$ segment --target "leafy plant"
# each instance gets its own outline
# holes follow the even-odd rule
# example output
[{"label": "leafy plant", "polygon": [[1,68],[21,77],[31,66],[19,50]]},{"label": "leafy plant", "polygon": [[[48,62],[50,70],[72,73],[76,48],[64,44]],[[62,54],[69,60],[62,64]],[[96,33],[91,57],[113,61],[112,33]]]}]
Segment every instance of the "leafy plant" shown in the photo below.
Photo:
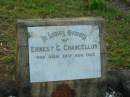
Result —
[{"label": "leafy plant", "polygon": [[88,6],[90,10],[100,9],[101,10],[106,8],[105,4],[105,0],[88,0]]}]

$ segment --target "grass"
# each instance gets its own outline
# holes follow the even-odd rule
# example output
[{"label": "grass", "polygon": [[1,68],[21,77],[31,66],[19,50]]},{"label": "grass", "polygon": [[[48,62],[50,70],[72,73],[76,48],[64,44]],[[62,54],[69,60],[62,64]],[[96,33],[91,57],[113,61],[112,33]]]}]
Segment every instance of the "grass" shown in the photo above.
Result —
[{"label": "grass", "polygon": [[2,56],[4,57],[0,58],[0,62],[1,61],[6,64],[9,64],[14,62],[15,60],[14,56],[8,55],[10,56]]},{"label": "grass", "polygon": [[[61,17],[59,18],[70,17],[79,17],[96,16],[100,16],[104,18],[105,20],[106,32],[107,50],[108,60],[108,64],[111,64],[112,67],[117,68],[129,68],[130,70],[130,42],[129,44],[130,38],[130,26],[129,28],[130,22],[130,15],[123,12],[114,6],[111,6],[113,5],[107,3],[107,6],[102,3],[102,8],[98,8],[97,3],[96,7],[97,6],[96,8],[93,2],[89,5],[88,6],[87,0],[0,0],[0,43],[2,43],[2,46],[0,46],[1,55],[0,57],[0,61],[8,64],[9,63],[13,61],[15,56],[16,50],[15,46],[16,42],[16,20],[19,19],[23,19],[42,18],[55,18]],[[7,53],[2,49],[6,48],[10,51]],[[105,9],[103,11],[102,9],[105,5]],[[8,56],[7,58],[4,56]]]},{"label": "grass", "polygon": [[106,8],[106,6],[105,2],[106,4],[105,0],[88,0],[88,6],[89,10],[99,9],[102,10]]}]

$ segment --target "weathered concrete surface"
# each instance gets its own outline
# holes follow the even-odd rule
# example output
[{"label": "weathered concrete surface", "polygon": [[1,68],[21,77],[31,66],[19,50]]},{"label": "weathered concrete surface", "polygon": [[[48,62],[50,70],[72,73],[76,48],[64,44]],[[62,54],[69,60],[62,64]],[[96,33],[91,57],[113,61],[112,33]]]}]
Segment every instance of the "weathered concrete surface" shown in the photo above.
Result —
[{"label": "weathered concrete surface", "polygon": [[[106,86],[109,87],[113,89],[115,91],[119,92],[123,94],[123,97],[130,97],[130,70],[125,70],[121,71],[113,70],[114,71],[109,71],[107,72],[107,76],[106,81],[95,82],[94,87],[98,88],[101,92],[101,89],[103,93],[104,91],[105,90],[101,87],[104,87],[104,85],[108,85]],[[10,95],[13,95],[17,97],[18,92],[18,88],[24,88],[23,89],[26,95],[26,91],[27,92],[29,87],[28,86],[28,85],[25,86],[23,85],[20,87],[19,86],[16,81],[4,80],[0,80],[0,97],[6,97]],[[96,93],[100,93],[96,95],[98,95],[98,97],[102,97],[104,96],[99,94],[101,93],[95,91],[95,89],[94,88],[90,89],[93,91],[87,91],[89,92],[93,92],[94,94]],[[82,82],[86,84],[86,86],[88,86],[87,83],[85,82],[84,81]],[[86,91],[85,89],[82,89],[81,92]],[[81,86],[82,88],[82,83]],[[91,84],[91,81],[90,82]]]},{"label": "weathered concrete surface", "polygon": [[[98,25],[100,33],[100,35],[99,35],[101,39],[100,43],[101,51],[101,55],[102,61],[101,59],[102,66],[101,67],[102,78],[98,79],[99,78],[87,80],[69,81],[65,81],[66,85],[67,84],[75,91],[76,95],[75,97],[104,97],[105,92],[101,92],[105,90],[103,85],[101,86],[103,87],[98,86],[101,80],[104,80],[105,74],[105,69],[106,61],[105,56],[106,58],[106,52],[104,40],[105,36],[104,25],[104,21],[102,18],[88,17],[83,17],[81,18],[66,18],[48,19],[40,20],[42,19],[30,20],[18,20],[18,41],[18,57],[19,60],[18,61],[19,66],[18,67],[18,77],[21,82],[19,83],[25,82],[30,83],[29,67],[28,47],[28,42],[27,37],[28,39],[27,27],[34,26],[32,27],[41,26],[60,26],[79,25]],[[61,81],[56,82],[38,83],[32,83],[30,91],[32,92],[30,93],[32,97],[51,97],[53,91],[57,88],[59,84],[63,84],[65,82]],[[24,96],[25,92],[20,88],[19,93],[19,97],[27,97],[29,96]],[[100,89],[98,88],[99,87],[100,87]],[[67,78],[66,80],[68,80]]]}]

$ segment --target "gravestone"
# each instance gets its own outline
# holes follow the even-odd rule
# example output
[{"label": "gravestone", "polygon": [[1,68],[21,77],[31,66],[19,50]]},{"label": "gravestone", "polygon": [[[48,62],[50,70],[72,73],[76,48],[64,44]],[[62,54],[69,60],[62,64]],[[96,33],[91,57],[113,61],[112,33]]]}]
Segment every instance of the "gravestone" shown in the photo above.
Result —
[{"label": "gravestone", "polygon": [[18,20],[17,27],[18,34],[17,37],[17,49],[18,71],[17,69],[18,74],[17,76],[19,84],[19,97],[105,97],[105,85],[102,83],[105,79],[105,67],[106,63],[105,54],[104,29],[103,18],[96,18],[92,17],[90,18],[72,18],[46,19],[42,20],[38,19],[34,20]]}]

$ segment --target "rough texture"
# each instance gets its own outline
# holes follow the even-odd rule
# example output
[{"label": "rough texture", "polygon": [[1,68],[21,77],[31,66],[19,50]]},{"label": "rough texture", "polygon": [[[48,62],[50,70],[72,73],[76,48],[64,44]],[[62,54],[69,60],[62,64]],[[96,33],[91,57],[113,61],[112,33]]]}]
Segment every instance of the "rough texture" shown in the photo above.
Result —
[{"label": "rough texture", "polygon": [[107,73],[107,77],[106,82],[108,90],[109,89],[111,89],[122,94],[123,94],[124,97],[130,97],[130,71],[125,70],[127,71],[124,70],[122,71],[108,71]]},{"label": "rough texture", "polygon": [[0,97],[5,97],[12,96],[16,96],[17,97],[17,89],[18,89],[17,85],[15,81],[10,81],[0,80]]},{"label": "rough texture", "polygon": [[[101,86],[98,86],[102,79],[103,81],[105,77],[105,69],[106,61],[105,59],[106,53],[104,39],[105,35],[104,37],[105,32],[103,27],[104,23],[103,25],[104,20],[102,18],[88,17],[83,17],[81,18],[64,18],[50,19],[46,19],[40,20],[42,19],[24,20],[18,20],[18,46],[17,44],[18,50],[17,54],[18,56],[18,72],[19,76],[18,77],[21,85],[22,85],[21,83],[24,82],[28,84],[29,84],[29,68],[28,49],[28,43],[27,39],[29,35],[28,36],[27,30],[27,26],[55,26],[74,25],[97,25],[99,26],[101,41],[101,53],[102,61],[101,59],[102,67],[102,76],[104,76],[100,79],[79,80],[77,81],[63,81],[55,82],[39,83],[33,83],[31,86],[30,91],[28,88],[28,94],[29,96],[29,91],[31,92],[30,95],[33,97],[43,97],[43,96],[47,97],[51,97],[53,91],[60,85],[64,83],[65,83],[75,91],[75,97],[104,97],[105,92],[101,92],[106,90],[104,88],[104,86],[100,87]],[[19,91],[19,96],[22,97],[29,97],[25,95],[24,89],[20,88]]]},{"label": "rough texture", "polygon": [[125,0],[129,3],[130,3],[130,0]]},{"label": "rough texture", "polygon": [[127,14],[129,14],[130,12],[130,0],[108,0],[110,4],[111,4],[118,7],[121,11]]},{"label": "rough texture", "polygon": [[[91,85],[88,85],[92,82],[91,81],[85,82],[86,81],[81,81],[82,83],[80,85],[81,89],[80,87],[81,90],[76,90],[82,93],[85,92],[90,92],[90,91],[85,89],[84,87],[83,89],[83,86],[89,88],[91,88],[92,89],[92,93],[93,91],[94,93],[92,94],[99,93],[97,97],[105,97],[102,95],[100,95],[101,90],[102,90],[103,93],[104,91],[105,90],[101,87],[104,87],[104,85],[107,85],[107,88],[111,88],[113,90],[117,92],[119,92],[123,94],[123,97],[130,97],[130,70],[128,71],[129,70],[119,71],[116,70],[112,71],[108,71],[107,73],[107,77],[106,81],[101,81],[92,85],[94,85],[94,87],[98,87],[98,88],[100,91],[100,92],[95,92],[95,90],[93,90],[95,88],[88,87]],[[17,97],[18,92],[19,84],[16,83],[16,81],[12,81],[8,80],[9,81],[4,80],[0,80],[0,97],[6,97],[10,95],[13,95]],[[27,84],[25,84],[21,86],[21,89],[22,87],[25,93],[26,95],[26,93],[29,89],[29,85]],[[82,94],[83,97],[87,94]],[[77,85],[75,83],[74,87],[75,85],[75,89]],[[43,97],[41,96],[39,95],[39,97]],[[59,83],[58,87],[60,85]],[[56,88],[55,89],[56,91]]]}]

